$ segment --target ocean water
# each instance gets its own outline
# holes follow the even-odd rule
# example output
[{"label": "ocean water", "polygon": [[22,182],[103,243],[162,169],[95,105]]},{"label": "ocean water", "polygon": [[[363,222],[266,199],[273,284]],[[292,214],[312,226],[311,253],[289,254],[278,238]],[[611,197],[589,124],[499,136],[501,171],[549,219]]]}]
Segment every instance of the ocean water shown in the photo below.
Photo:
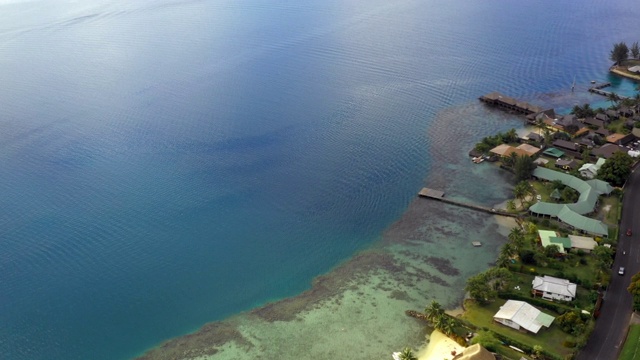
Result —
[{"label": "ocean water", "polygon": [[[611,81],[619,94],[632,94],[636,84],[607,74],[612,43],[638,41],[640,8],[632,0],[572,2],[452,1],[223,1],[110,1],[0,1],[0,225],[0,354],[7,359],[124,359],[136,357],[170,339],[183,335],[147,354],[148,359],[195,356],[225,359],[331,359],[356,347],[360,358],[381,358],[405,346],[419,347],[425,329],[402,312],[407,309],[419,310],[434,299],[454,308],[461,302],[465,278],[489,266],[503,241],[505,228],[489,216],[420,199],[415,195],[422,186],[443,189],[449,196],[487,205],[503,202],[510,194],[510,177],[487,164],[470,166],[466,153],[480,137],[521,125],[523,119],[484,108],[476,98],[492,90],[564,111],[581,102],[604,103],[601,97],[585,93],[590,81]],[[480,250],[468,245],[476,238],[485,244]],[[568,91],[575,76],[577,90]]]}]

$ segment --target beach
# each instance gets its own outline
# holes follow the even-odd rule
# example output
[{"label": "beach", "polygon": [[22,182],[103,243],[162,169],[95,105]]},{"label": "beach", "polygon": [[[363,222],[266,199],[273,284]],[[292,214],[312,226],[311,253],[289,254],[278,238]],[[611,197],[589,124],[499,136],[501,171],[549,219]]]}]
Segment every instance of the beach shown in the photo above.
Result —
[{"label": "beach", "polygon": [[425,347],[420,349],[417,353],[418,360],[440,360],[451,359],[456,354],[452,354],[453,351],[457,354],[461,353],[466,347],[461,346],[441,332],[435,329],[427,338],[428,343]]}]

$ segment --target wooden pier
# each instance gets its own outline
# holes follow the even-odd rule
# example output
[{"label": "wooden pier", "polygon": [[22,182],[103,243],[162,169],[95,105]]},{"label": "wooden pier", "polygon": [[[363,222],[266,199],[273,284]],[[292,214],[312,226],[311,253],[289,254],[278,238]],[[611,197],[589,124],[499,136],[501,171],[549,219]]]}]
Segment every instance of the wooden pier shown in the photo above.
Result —
[{"label": "wooden pier", "polygon": [[498,209],[472,204],[450,199],[444,197],[444,192],[428,188],[424,188],[417,194],[421,197],[423,197],[463,207],[495,215],[498,215],[510,217],[518,217],[519,215],[515,213],[508,212],[504,210]]},{"label": "wooden pier", "polygon": [[[609,97],[612,92],[611,92],[603,90],[601,89],[611,86],[611,83],[606,82],[608,83],[603,83],[597,84],[589,88],[589,92],[593,93],[607,97]],[[628,98],[623,96],[618,95],[619,99],[622,100]]]}]

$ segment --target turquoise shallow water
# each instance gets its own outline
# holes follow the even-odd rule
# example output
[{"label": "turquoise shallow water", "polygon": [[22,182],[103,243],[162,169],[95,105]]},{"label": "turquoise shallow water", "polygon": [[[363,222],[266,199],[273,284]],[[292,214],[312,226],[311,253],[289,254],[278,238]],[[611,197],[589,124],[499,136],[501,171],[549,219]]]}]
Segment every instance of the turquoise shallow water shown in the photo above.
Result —
[{"label": "turquoise shallow water", "polygon": [[[509,190],[489,168],[469,168],[464,153],[477,138],[518,125],[517,119],[487,111],[474,102],[478,95],[495,90],[528,100],[569,108],[584,97],[566,93],[575,75],[578,85],[607,80],[608,52],[614,41],[636,42],[638,10],[631,1],[614,4],[591,0],[588,7],[547,1],[528,4],[430,1],[369,2],[309,1],[269,4],[253,1],[149,1],[145,2],[105,1],[76,2],[57,0],[0,2],[0,109],[0,324],[0,352],[10,359],[116,359],[133,357],[167,339],[195,330],[208,321],[219,320],[310,289],[312,279],[367,248],[398,242],[415,237],[466,241],[469,226],[485,226],[488,219],[434,213],[426,218],[405,216],[424,212],[412,202],[418,189],[426,183],[456,196],[489,205],[503,200]],[[464,257],[454,265],[462,269],[445,280],[458,290],[466,274],[485,265],[500,241],[497,237],[479,266],[464,268]],[[435,287],[433,296],[454,304],[460,295]],[[625,79],[614,85],[623,93],[634,87]],[[390,231],[408,222],[406,233]]]}]

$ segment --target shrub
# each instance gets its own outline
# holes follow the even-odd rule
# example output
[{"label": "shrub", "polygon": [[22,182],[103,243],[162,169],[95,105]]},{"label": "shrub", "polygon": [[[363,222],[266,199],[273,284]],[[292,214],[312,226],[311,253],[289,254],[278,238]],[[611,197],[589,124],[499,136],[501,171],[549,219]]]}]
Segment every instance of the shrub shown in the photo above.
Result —
[{"label": "shrub", "polygon": [[571,338],[569,337],[563,342],[563,346],[569,348],[574,348],[576,345],[575,341]]}]

